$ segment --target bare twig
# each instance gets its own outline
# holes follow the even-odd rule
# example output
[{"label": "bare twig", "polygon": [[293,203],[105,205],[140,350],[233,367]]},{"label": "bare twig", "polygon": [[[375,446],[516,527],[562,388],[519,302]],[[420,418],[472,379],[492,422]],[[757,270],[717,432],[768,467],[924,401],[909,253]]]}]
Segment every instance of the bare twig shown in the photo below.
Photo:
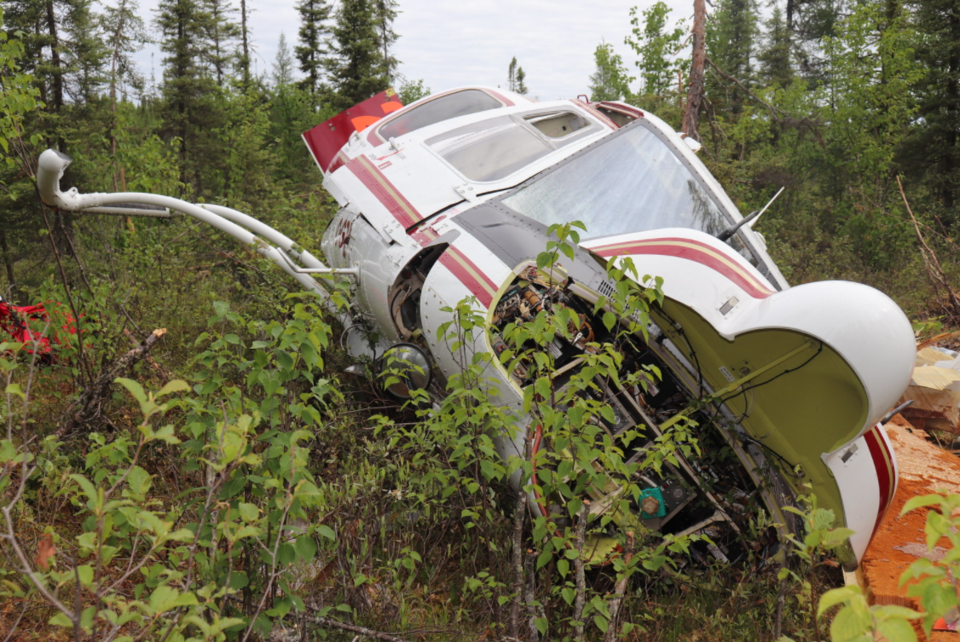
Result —
[{"label": "bare twig", "polygon": [[390,642],[409,642],[405,639],[395,635],[341,622],[324,616],[314,616],[308,621],[314,624],[325,627],[330,627],[385,641]]},{"label": "bare twig", "polygon": [[622,575],[618,580],[615,586],[615,597],[610,601],[609,608],[610,619],[607,630],[604,636],[604,642],[614,642],[617,638],[617,632],[619,628],[618,618],[620,610],[626,591],[629,574],[629,569],[633,556],[635,539],[634,538],[634,533],[631,531],[627,533],[627,540],[623,558],[624,562],[624,570]]},{"label": "bare twig", "polygon": [[585,604],[585,596],[586,588],[583,555],[588,509],[585,501],[581,506],[577,516],[577,520],[575,540],[577,556],[574,562],[575,570],[576,592],[573,617],[575,629],[574,639],[578,642],[584,642],[584,628],[582,617]]},{"label": "bare twig", "polygon": [[536,601],[535,568],[535,562],[537,555],[534,550],[528,550],[524,559],[524,567],[526,578],[526,582],[524,599],[526,603],[527,610],[528,633],[530,642],[539,642],[539,631],[536,625],[536,621],[538,618],[546,620],[545,613],[542,605]]},{"label": "bare twig", "polygon": [[156,329],[136,348],[130,350],[99,376],[62,415],[59,428],[56,433],[57,437],[61,438],[70,433],[79,426],[99,415],[103,401],[115,379],[143,358],[156,342],[167,332],[163,329]]},{"label": "bare twig", "polygon": [[518,497],[515,509],[512,558],[514,574],[513,594],[510,617],[510,637],[514,640],[520,640],[520,621],[524,574],[523,561],[523,527],[526,510],[526,495],[521,488],[518,493]]},{"label": "bare twig", "polygon": [[939,298],[942,289],[945,293],[945,299],[941,304],[946,312],[955,320],[960,320],[960,300],[950,285],[949,280],[942,267],[935,253],[927,243],[921,231],[919,224],[912,211],[904,191],[901,180],[898,174],[897,182],[901,196],[908,214],[913,223],[916,234],[921,244],[921,251],[927,274]]}]

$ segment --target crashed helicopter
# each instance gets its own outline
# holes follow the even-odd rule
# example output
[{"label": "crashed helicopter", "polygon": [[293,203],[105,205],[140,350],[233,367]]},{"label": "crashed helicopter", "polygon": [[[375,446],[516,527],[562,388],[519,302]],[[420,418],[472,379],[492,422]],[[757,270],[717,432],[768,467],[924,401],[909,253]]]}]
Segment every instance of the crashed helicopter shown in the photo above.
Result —
[{"label": "crashed helicopter", "polygon": [[[699,145],[651,114],[621,102],[591,102],[585,99],[537,102],[511,92],[469,86],[437,94],[404,107],[392,91],[383,92],[302,135],[323,175],[323,185],[341,206],[322,238],[327,265],[274,229],[234,209],[149,194],[81,194],[74,188],[62,193],[58,184],[70,159],[50,149],[39,157],[38,189],[45,204],[70,211],[157,216],[191,215],[254,247],[309,290],[325,293],[315,275],[339,274],[352,280],[353,307],[344,317],[344,343],[354,356],[411,363],[414,374],[390,390],[403,397],[411,385],[442,399],[447,378],[460,370],[458,360],[439,333],[457,303],[469,297],[492,331],[543,308],[550,301],[573,309],[583,321],[575,337],[557,337],[549,347],[559,371],[576,372],[590,343],[610,337],[600,318],[603,298],[614,290],[603,264],[630,258],[638,274],[662,276],[664,301],[653,308],[645,336],[622,344],[624,370],[657,366],[663,379],[645,390],[620,388],[610,381],[596,381],[597,398],[610,406],[615,420],[603,426],[614,438],[631,429],[659,436],[682,416],[710,412],[719,442],[736,454],[733,468],[681,457],[678,465],[640,480],[645,492],[631,505],[635,518],[651,530],[674,535],[708,533],[712,542],[703,554],[721,560],[736,560],[741,532],[730,497],[749,498],[765,507],[783,537],[796,526],[787,510],[798,493],[813,492],[854,533],[839,553],[843,566],[855,568],[897,489],[897,462],[881,423],[909,383],[915,351],[912,327],[898,306],[881,292],[861,284],[833,280],[790,287],[767,252],[763,237],[751,228],[757,213],[744,218],[695,154]],[[549,226],[577,220],[586,224],[573,260],[548,273],[537,269],[537,256],[547,246]],[[533,417],[517,411],[519,429],[495,438],[501,457],[523,456],[529,438],[534,455],[551,446]],[[520,369],[509,370],[494,357],[486,367],[505,408],[521,409],[526,381]],[[496,330],[475,336],[470,351],[497,354],[501,348]],[[547,515],[550,502],[531,493],[528,507]],[[708,477],[726,483],[725,497],[700,483]],[[766,541],[764,555],[774,555],[779,543]],[[595,496],[593,503],[602,512],[605,498]]]}]

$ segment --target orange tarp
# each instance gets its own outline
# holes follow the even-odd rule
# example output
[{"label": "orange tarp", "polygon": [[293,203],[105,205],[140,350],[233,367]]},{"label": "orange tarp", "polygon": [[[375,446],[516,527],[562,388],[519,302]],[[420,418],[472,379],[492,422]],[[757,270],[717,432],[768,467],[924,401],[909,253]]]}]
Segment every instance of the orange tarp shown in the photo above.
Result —
[{"label": "orange tarp", "polygon": [[[900,513],[906,501],[911,497],[943,491],[953,494],[960,494],[960,458],[941,449],[927,440],[925,434],[898,416],[886,426],[899,464],[899,483],[895,498],[865,554],[861,567],[862,585],[869,591],[871,604],[898,604],[919,609],[918,601],[906,596],[906,587],[898,587],[900,574],[917,558],[931,555],[927,550],[924,530],[926,510],[917,510],[900,517]],[[960,642],[960,633],[934,632],[929,641]],[[942,555],[945,549],[935,549],[932,555]],[[920,639],[924,639],[918,623],[917,627]]]}]

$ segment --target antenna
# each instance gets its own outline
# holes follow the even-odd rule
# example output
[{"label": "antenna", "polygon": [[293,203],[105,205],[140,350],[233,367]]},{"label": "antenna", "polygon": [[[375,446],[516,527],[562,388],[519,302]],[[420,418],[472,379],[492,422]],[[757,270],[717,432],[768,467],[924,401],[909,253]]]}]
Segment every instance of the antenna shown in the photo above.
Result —
[{"label": "antenna", "polygon": [[785,189],[785,186],[780,189],[766,205],[761,210],[752,212],[741,220],[717,235],[718,240],[725,242],[742,227],[748,224],[752,228],[752,223],[756,221],[773,203]]}]

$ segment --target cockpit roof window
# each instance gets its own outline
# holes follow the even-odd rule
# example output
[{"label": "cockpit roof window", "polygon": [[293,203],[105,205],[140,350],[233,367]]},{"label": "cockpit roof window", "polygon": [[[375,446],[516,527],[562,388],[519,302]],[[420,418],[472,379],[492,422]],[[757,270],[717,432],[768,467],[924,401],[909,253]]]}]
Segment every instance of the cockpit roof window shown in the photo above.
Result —
[{"label": "cockpit roof window", "polygon": [[559,148],[570,144],[600,130],[600,126],[580,115],[570,111],[542,111],[529,114],[497,116],[451,130],[426,140],[426,145],[468,179],[477,182],[491,182],[501,180],[517,172]]},{"label": "cockpit roof window", "polygon": [[[593,144],[568,160],[537,176],[502,198],[502,204],[517,212],[547,225],[578,220],[588,228],[580,237],[587,239],[673,227],[693,228],[715,236],[734,223],[732,215],[726,212],[695,170],[652,127],[640,120]],[[769,270],[738,234],[729,241],[736,249],[769,277]]]},{"label": "cockpit roof window", "polygon": [[468,179],[477,182],[495,181],[506,177],[553,151],[552,147],[542,138],[509,116],[503,116],[458,128],[427,140],[426,144]]},{"label": "cockpit roof window", "polygon": [[475,89],[469,89],[441,96],[413,108],[384,123],[376,133],[385,140],[401,136],[439,122],[466,115],[499,108],[503,106],[500,102],[485,92]]}]

